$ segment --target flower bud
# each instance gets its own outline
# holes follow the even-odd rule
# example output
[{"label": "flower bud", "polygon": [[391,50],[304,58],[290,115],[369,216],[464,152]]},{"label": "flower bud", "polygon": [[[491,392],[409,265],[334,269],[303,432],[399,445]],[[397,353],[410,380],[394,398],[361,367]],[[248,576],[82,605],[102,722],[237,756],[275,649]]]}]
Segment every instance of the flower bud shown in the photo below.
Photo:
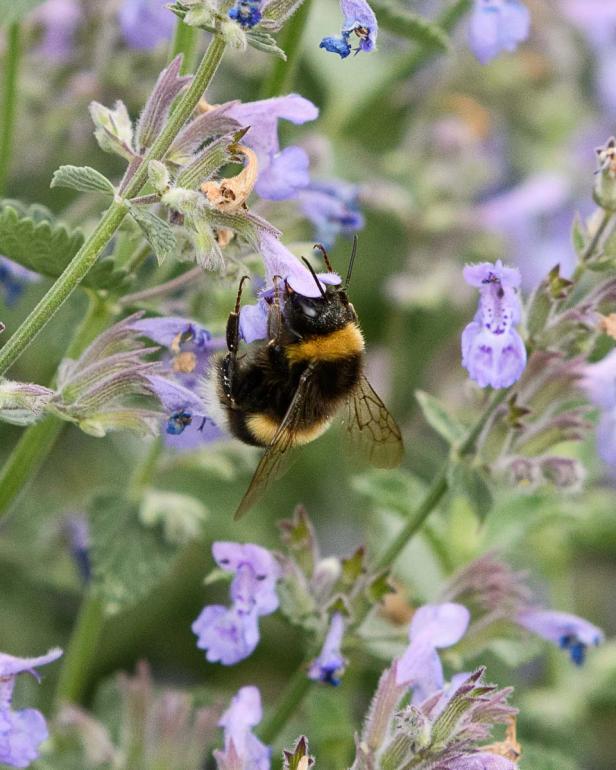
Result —
[{"label": "flower bud", "polygon": [[598,163],[593,194],[595,201],[604,209],[610,211],[616,210],[616,139],[612,136],[604,146],[596,149]]},{"label": "flower bud", "polygon": [[94,101],[90,104],[89,110],[95,126],[95,136],[99,145],[104,151],[119,155],[130,161],[134,157],[133,144],[133,126],[123,101],[117,100],[113,109],[108,108]]},{"label": "flower bud", "polygon": [[150,183],[158,193],[162,195],[169,189],[170,181],[170,175],[165,165],[161,161],[153,160],[148,163],[148,178]]},{"label": "flower bud", "polygon": [[230,19],[225,19],[220,22],[220,33],[226,43],[232,48],[243,51],[247,50],[247,41],[246,34],[242,28],[237,23]]},{"label": "flower bud", "polygon": [[341,567],[340,560],[334,556],[319,560],[315,568],[311,582],[311,589],[317,603],[329,598],[334,587],[341,575]]}]

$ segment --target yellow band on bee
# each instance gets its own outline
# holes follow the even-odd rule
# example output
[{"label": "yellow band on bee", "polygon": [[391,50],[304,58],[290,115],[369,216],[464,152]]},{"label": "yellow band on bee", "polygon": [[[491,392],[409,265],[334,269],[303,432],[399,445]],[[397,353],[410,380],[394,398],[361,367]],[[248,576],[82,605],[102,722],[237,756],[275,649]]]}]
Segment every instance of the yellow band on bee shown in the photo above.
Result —
[{"label": "yellow band on bee", "polygon": [[329,334],[315,337],[290,345],[285,349],[286,357],[291,363],[309,360],[326,361],[335,361],[356,355],[364,350],[365,345],[362,333],[355,323],[349,323],[344,327]]},{"label": "yellow band on bee", "polygon": [[[280,423],[276,420],[269,416],[261,413],[248,416],[246,420],[246,426],[255,439],[265,446],[269,445],[272,441],[278,430]],[[293,429],[290,444],[294,446],[304,445],[316,439],[326,431],[330,424],[331,420],[321,420],[308,426]]]}]

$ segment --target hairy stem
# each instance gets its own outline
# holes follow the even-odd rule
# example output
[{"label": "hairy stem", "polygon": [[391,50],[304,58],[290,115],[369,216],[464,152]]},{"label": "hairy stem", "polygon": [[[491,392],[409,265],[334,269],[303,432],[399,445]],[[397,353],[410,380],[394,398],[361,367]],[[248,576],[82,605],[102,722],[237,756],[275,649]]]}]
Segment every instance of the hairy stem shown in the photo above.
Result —
[{"label": "hairy stem", "polygon": [[0,132],[0,195],[5,194],[6,184],[12,155],[17,94],[17,82],[21,49],[21,31],[19,23],[15,22],[8,27],[4,67],[2,106],[2,116]]},{"label": "hairy stem", "polygon": [[169,59],[172,60],[179,54],[183,54],[183,59],[180,74],[183,75],[192,72],[196,63],[196,59],[199,36],[199,29],[188,25],[178,18],[176,24],[170,52]]},{"label": "hairy stem", "polygon": [[[120,226],[128,210],[122,200],[116,199],[108,209],[95,229],[58,279],[0,351],[0,374],[6,372],[38,334],[80,283],[94,264],[103,249]],[[145,159],[136,170],[124,192],[125,198],[131,198],[140,192],[147,179],[147,162],[154,159],[159,160],[163,159],[172,142],[194,110],[216,71],[225,49],[225,42],[216,35],[212,40],[188,89],[178,103],[169,120],[150,149]]]}]

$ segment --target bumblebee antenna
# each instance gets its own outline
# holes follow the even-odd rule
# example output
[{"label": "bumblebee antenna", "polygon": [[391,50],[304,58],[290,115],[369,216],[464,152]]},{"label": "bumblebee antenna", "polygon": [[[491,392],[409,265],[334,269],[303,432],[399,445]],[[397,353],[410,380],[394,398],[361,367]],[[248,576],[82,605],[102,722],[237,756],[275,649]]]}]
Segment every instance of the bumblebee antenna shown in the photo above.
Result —
[{"label": "bumblebee antenna", "polygon": [[326,295],[324,290],[312,266],[308,260],[304,257],[302,257],[302,261],[305,263],[311,274],[317,286],[322,297],[325,299]]},{"label": "bumblebee antenna", "polygon": [[334,272],[333,268],[329,259],[328,254],[323,244],[319,243],[313,245],[313,249],[321,252],[324,261],[326,265],[329,272]]},{"label": "bumblebee antenna", "polygon": [[358,236],[354,234],[353,241],[353,245],[346,277],[343,289],[346,291],[349,286],[353,268],[355,259],[357,254]]}]

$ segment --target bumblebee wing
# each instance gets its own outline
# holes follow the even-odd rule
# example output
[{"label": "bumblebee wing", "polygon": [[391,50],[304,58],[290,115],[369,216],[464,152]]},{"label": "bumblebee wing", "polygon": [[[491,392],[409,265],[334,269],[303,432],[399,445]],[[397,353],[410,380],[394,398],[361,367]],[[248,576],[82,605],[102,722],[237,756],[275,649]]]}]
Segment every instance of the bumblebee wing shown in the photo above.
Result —
[{"label": "bumblebee wing", "polygon": [[347,400],[344,412],[343,421],[346,436],[353,450],[366,459],[373,465],[380,468],[393,468],[400,464],[404,449],[400,430],[396,422],[363,374],[359,383]]},{"label": "bumblebee wing", "polygon": [[241,517],[265,494],[271,483],[283,476],[287,471],[292,460],[292,451],[296,431],[302,416],[302,408],[314,366],[309,365],[303,374],[287,411],[273,439],[266,449],[256,469],[250,484],[239,505],[234,515],[235,521]]}]

